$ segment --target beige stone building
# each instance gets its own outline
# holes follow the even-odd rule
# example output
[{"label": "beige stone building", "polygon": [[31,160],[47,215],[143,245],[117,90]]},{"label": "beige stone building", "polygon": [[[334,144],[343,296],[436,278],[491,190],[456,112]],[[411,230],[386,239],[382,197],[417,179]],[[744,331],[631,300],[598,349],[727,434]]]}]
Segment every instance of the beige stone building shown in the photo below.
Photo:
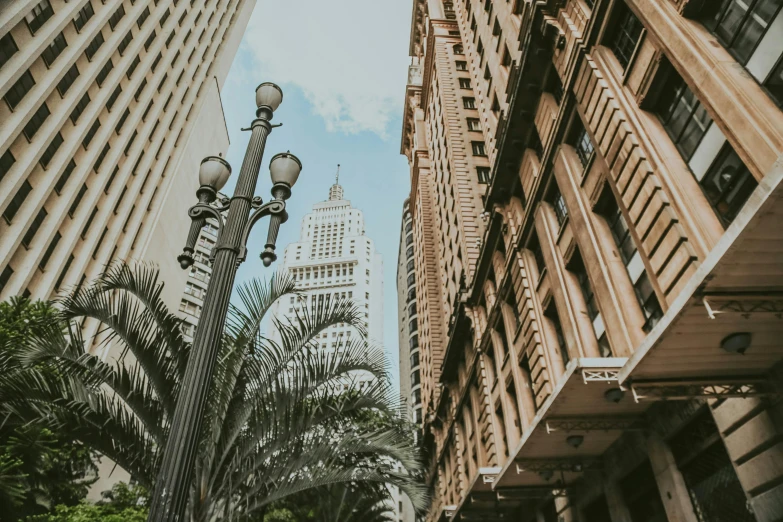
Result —
[{"label": "beige stone building", "polygon": [[19,0],[0,5],[0,133],[0,300],[19,293],[41,299],[95,277],[111,261],[125,258],[159,263],[167,301],[173,310],[179,304],[187,276],[175,260],[190,227],[186,209],[194,203],[199,161],[206,155],[224,153],[229,142],[219,94],[255,3],[251,0]]},{"label": "beige stone building", "polygon": [[434,502],[426,520],[550,522],[769,522],[783,520],[783,226],[783,0],[414,0],[402,146],[411,166],[411,210],[415,264],[424,438]]}]

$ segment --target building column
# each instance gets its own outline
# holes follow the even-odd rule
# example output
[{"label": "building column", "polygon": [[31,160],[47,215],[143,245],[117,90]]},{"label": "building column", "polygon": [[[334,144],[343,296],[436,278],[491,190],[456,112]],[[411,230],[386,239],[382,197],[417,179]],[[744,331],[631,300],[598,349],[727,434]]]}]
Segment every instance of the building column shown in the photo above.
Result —
[{"label": "building column", "polygon": [[616,481],[614,480],[606,479],[604,483],[604,492],[611,519],[611,522],[633,522],[624,498],[620,489]]},{"label": "building column", "polygon": [[694,512],[689,493],[682,475],[676,464],[674,456],[667,444],[658,434],[654,433],[647,438],[647,447],[649,459],[654,473],[656,482],[669,522],[699,522]]}]

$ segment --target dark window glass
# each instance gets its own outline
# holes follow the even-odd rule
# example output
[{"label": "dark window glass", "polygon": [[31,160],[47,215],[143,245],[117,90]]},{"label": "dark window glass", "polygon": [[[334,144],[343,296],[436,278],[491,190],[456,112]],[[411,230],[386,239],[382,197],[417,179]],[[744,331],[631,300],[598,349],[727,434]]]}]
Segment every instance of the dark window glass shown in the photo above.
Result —
[{"label": "dark window glass", "polygon": [[94,208],[89,217],[83,228],[81,235],[82,239],[85,239],[93,221],[99,209],[98,207],[94,207]]},{"label": "dark window glass", "polygon": [[130,113],[129,109],[126,108],[125,112],[123,114],[115,127],[115,131],[118,135],[119,134],[122,128]]},{"label": "dark window glass", "polygon": [[597,213],[606,219],[611,231],[614,240],[624,263],[627,267],[637,250],[630,232],[630,230],[617,204],[615,197],[607,183],[600,196],[595,209]]},{"label": "dark window glass", "polygon": [[55,185],[54,189],[57,194],[61,193],[76,166],[74,160],[70,160],[69,164],[68,164]]},{"label": "dark window glass", "polygon": [[32,190],[31,184],[26,180],[25,180],[7,206],[3,213],[3,217],[10,223]]},{"label": "dark window glass", "polygon": [[668,66],[669,77],[663,88],[657,105],[656,112],[665,128],[685,160],[689,161],[712,121],[709,115],[695,95],[680,76],[672,67]]},{"label": "dark window glass", "polygon": [[26,22],[31,33],[34,34],[47,20],[53,16],[54,12],[49,0],[42,0],[42,1],[32,8],[32,9],[25,17]]},{"label": "dark window glass", "polygon": [[454,54],[459,55],[463,55],[464,53],[464,49],[462,45],[460,44],[458,44],[453,46],[453,50]]},{"label": "dark window glass", "polygon": [[105,41],[102,32],[98,32],[98,33],[87,47],[85,50],[85,54],[87,57],[91,62],[95,54],[100,48]]},{"label": "dark window glass", "polygon": [[90,100],[89,94],[85,92],[85,93],[77,104],[74,108],[70,116],[70,118],[73,124],[77,124],[76,123],[86,107],[89,104]]},{"label": "dark window glass", "polygon": [[109,111],[112,109],[114,104],[121,93],[122,89],[120,85],[118,85],[110,96],[108,100],[107,101],[106,106]]},{"label": "dark window glass", "polygon": [[706,3],[703,12],[703,20],[705,27],[717,37],[720,42],[743,65],[747,64],[754,51],[766,32],[775,15],[783,4],[783,0],[712,0]]},{"label": "dark window glass", "polygon": [[599,313],[599,311],[593,290],[590,283],[586,268],[582,259],[580,252],[576,249],[568,265],[568,270],[574,274],[578,282],[584,298],[588,314],[591,320],[595,319]]},{"label": "dark window glass", "polygon": [[128,185],[124,186],[122,191],[117,201],[113,210],[113,213],[116,215],[122,203],[127,191],[127,186]]},{"label": "dark window glass", "polygon": [[783,106],[783,59],[781,59],[766,81],[764,86],[772,98],[778,106]]},{"label": "dark window glass", "polygon": [[149,7],[146,7],[137,20],[137,25],[140,29],[144,23],[149,16],[150,15],[150,11]]},{"label": "dark window glass", "polygon": [[78,193],[68,212],[69,216],[72,217],[78,208],[84,196],[88,189],[87,184],[83,184]]},{"label": "dark window glass", "polygon": [[93,167],[93,170],[97,173],[99,170],[101,165],[105,158],[105,157],[110,149],[110,144],[106,143],[100,154],[99,154]]},{"label": "dark window glass", "polygon": [[31,140],[51,113],[46,103],[43,103],[33,115],[23,129],[23,132],[27,139]]},{"label": "dark window glass", "polygon": [[468,130],[473,131],[480,131],[481,129],[480,120],[476,118],[467,118],[467,122]]},{"label": "dark window glass", "polygon": [[145,42],[144,46],[145,50],[149,50],[149,48],[152,44],[154,41],[156,37],[156,32],[157,31],[153,30]]},{"label": "dark window glass", "polygon": [[34,238],[41,225],[47,216],[48,215],[47,211],[43,208],[41,208],[28,229],[24,236],[22,240],[22,244],[25,248],[29,248],[30,244]]},{"label": "dark window glass", "polygon": [[166,40],[165,44],[167,48],[171,46],[170,45],[172,41],[176,34],[176,32],[172,30],[172,32],[171,32]]},{"label": "dark window glass", "polygon": [[562,226],[568,217],[568,211],[563,197],[555,183],[551,191],[551,192],[547,200],[553,207],[558,221],[558,225]]},{"label": "dark window glass", "polygon": [[99,72],[96,78],[96,82],[97,82],[99,86],[102,86],[111,71],[114,67],[113,63],[111,59],[109,59]]},{"label": "dark window glass", "polygon": [[162,53],[159,53],[158,55],[153,62],[152,67],[151,65],[151,70],[154,72],[158,65],[162,57]]},{"label": "dark window glass", "polygon": [[120,20],[124,17],[126,13],[123,5],[120,5],[111,16],[109,19],[109,23],[112,30],[116,30],[115,29]]},{"label": "dark window glass", "polygon": [[162,28],[164,24],[167,20],[170,15],[170,9],[167,9],[160,18],[159,23]]},{"label": "dark window glass", "polygon": [[7,149],[0,157],[0,182],[2,180],[15,162],[15,158],[12,153]]},{"label": "dark window glass", "polygon": [[643,26],[639,20],[628,7],[624,0],[619,0],[612,15],[614,34],[610,36],[608,44],[623,68],[626,69],[629,63],[642,32]]},{"label": "dark window glass", "polygon": [[485,145],[483,141],[471,141],[472,151],[474,156],[486,156]]},{"label": "dark window glass", "polygon": [[115,167],[114,171],[113,171],[108,180],[104,188],[104,193],[108,194],[111,186],[112,185],[117,173],[118,173],[119,167]]},{"label": "dark window glass", "polygon": [[39,267],[41,270],[45,270],[47,264],[58,244],[61,238],[61,234],[57,231],[39,263]]},{"label": "dark window glass", "polygon": [[709,170],[700,183],[708,200],[720,218],[724,226],[728,226],[735,218],[758,183],[731,146],[726,144]]},{"label": "dark window glass", "polygon": [[58,84],[57,89],[61,97],[65,95],[80,73],[76,65],[74,63],[70,68],[65,74]]},{"label": "dark window glass", "polygon": [[570,360],[568,349],[557,310],[553,300],[548,306],[544,314],[549,319],[555,334],[561,356],[563,360],[563,364],[567,365]]},{"label": "dark window glass", "polygon": [[469,78],[459,78],[459,82],[460,88],[465,89],[470,89],[471,87],[471,83]]},{"label": "dark window glass", "polygon": [[466,97],[467,98],[463,98],[463,104],[464,108],[469,109],[474,109],[476,108],[475,103],[475,98],[469,97],[470,98]]},{"label": "dark window glass", "polygon": [[10,33],[6,33],[0,40],[0,68],[18,51],[18,47]]},{"label": "dark window glass", "polygon": [[140,59],[138,55],[130,65],[126,73],[127,78],[130,79],[132,76],[136,68],[140,63]]},{"label": "dark window glass", "polygon": [[554,98],[558,105],[560,105],[564,93],[561,79],[556,68],[552,65],[550,66],[546,81],[545,91],[553,95]]},{"label": "dark window glass", "polygon": [[648,460],[622,479],[619,484],[629,512],[633,522],[667,522],[668,518],[657,485],[654,473]]},{"label": "dark window glass", "polygon": [[644,331],[650,331],[660,319],[663,315],[662,310],[649,278],[645,270],[634,285],[636,296],[645,317],[645,323],[643,327]]},{"label": "dark window glass", "polygon": [[73,20],[74,25],[78,33],[85,26],[88,21],[94,14],[94,10],[92,5],[90,1],[88,1],[77,14],[77,15]]},{"label": "dark window glass", "polygon": [[489,183],[490,171],[490,167],[477,167],[476,169],[478,181],[479,183],[484,184]]},{"label": "dark window glass", "polygon": [[62,135],[59,131],[52,140],[52,141],[42,155],[41,159],[39,161],[43,168],[46,169],[59,148],[64,141]]},{"label": "dark window glass", "polygon": [[4,98],[10,109],[14,110],[35,84],[33,76],[28,69],[20,77],[10,88],[5,95]]},{"label": "dark window glass", "polygon": [[83,140],[83,146],[86,150],[91,141],[101,125],[100,119],[96,119],[88,131]]},{"label": "dark window glass", "polygon": [[51,66],[57,58],[67,46],[67,43],[63,34],[59,33],[47,47],[43,51],[41,55],[46,65]]},{"label": "dark window glass", "polygon": [[577,155],[583,167],[586,167],[592,156],[594,151],[594,146],[580,118],[576,115],[574,124],[575,128],[572,132],[572,139],[568,142],[574,146]]},{"label": "dark window glass", "polygon": [[138,102],[141,95],[147,83],[146,79],[147,78],[143,79],[134,95],[134,99]]},{"label": "dark window glass", "polygon": [[55,284],[55,290],[58,290],[62,284],[63,281],[68,272],[71,265],[74,259],[74,255],[70,255],[64,267]]},{"label": "dark window glass", "polygon": [[105,228],[100,237],[98,242],[97,243],[92,255],[92,258],[95,259],[102,245],[102,243],[108,231],[108,228]]},{"label": "dark window glass", "polygon": [[119,54],[124,57],[124,53],[128,45],[129,45],[133,38],[132,31],[129,30],[125,37],[122,40],[119,44],[118,47]]},{"label": "dark window glass", "polygon": [[10,279],[14,272],[14,271],[10,266],[6,266],[0,275],[0,291],[2,291]]}]

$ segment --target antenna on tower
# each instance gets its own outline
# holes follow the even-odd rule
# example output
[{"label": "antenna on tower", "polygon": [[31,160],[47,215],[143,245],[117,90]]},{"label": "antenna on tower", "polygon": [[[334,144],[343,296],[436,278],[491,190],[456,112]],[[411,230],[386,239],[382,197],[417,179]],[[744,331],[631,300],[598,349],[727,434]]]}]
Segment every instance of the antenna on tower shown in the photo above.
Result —
[{"label": "antenna on tower", "polygon": [[337,168],[335,182],[336,185],[339,184],[340,166],[338,163]]}]

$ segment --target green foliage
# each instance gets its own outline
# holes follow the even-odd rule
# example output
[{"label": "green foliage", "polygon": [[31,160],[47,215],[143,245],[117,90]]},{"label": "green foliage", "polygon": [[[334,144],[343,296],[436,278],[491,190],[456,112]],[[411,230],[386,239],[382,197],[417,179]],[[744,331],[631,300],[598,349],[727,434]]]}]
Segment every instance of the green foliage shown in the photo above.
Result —
[{"label": "green foliage", "polygon": [[[352,302],[326,300],[304,310],[293,322],[272,321],[282,341],[274,342],[259,331],[267,313],[276,301],[297,295],[294,281],[289,276],[276,276],[267,284],[255,280],[237,290],[241,306],[233,306],[214,370],[186,517],[193,522],[230,518],[255,522],[268,516],[298,515],[290,504],[278,504],[309,491],[334,492],[329,488],[351,483],[351,494],[382,490],[384,484],[393,484],[405,491],[420,510],[426,507],[425,489],[418,478],[421,468],[410,427],[399,421],[382,351],[366,344],[362,313]],[[141,484],[152,489],[191,348],[180,332],[181,321],[164,306],[156,269],[119,265],[109,268],[101,278],[60,301],[61,317],[27,339],[19,357],[26,371],[0,376],[0,390],[5,389],[9,410],[30,412],[68,428],[80,442],[113,460]],[[114,357],[105,361],[91,354],[75,325],[85,317],[102,322],[102,342],[111,343]],[[342,323],[354,326],[361,333],[329,354],[319,349],[319,338],[330,326]],[[361,387],[355,376],[358,371],[376,377],[371,386]],[[375,516],[376,497],[367,497],[369,512]]]},{"label": "green foliage", "polygon": [[[8,379],[26,370],[20,357],[26,342],[58,322],[58,311],[48,303],[16,297],[0,304],[0,374],[6,379],[0,379],[0,412],[3,421],[0,425],[0,512],[5,514],[5,519],[13,520],[45,511],[55,504],[76,505],[85,497],[96,471],[90,450],[70,438],[67,430],[44,417],[30,416],[34,408],[30,406],[21,411],[14,409],[6,398],[14,392],[3,385]],[[42,372],[49,378],[55,378],[57,374],[42,367],[28,371]]]},{"label": "green foliage", "polygon": [[118,483],[113,486],[112,490],[103,493],[104,500],[96,504],[84,502],[71,506],[61,505],[56,506],[52,512],[28,518],[25,522],[145,522],[148,514],[147,499],[147,491],[141,486],[130,486],[124,483]]}]

